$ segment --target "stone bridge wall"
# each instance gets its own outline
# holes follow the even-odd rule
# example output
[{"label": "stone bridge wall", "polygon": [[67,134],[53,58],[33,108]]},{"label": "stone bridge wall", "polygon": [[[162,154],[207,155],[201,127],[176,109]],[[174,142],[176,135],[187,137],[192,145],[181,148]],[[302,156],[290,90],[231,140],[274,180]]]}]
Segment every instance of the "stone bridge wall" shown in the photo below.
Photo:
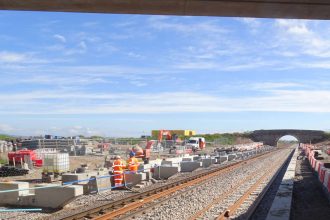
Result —
[{"label": "stone bridge wall", "polygon": [[316,143],[321,141],[325,139],[326,137],[325,133],[324,131],[312,130],[301,130],[285,129],[283,130],[259,130],[253,131],[250,135],[250,137],[253,141],[262,142],[267,145],[276,146],[279,139],[284,136],[289,135],[294,136],[299,142],[300,143]]}]

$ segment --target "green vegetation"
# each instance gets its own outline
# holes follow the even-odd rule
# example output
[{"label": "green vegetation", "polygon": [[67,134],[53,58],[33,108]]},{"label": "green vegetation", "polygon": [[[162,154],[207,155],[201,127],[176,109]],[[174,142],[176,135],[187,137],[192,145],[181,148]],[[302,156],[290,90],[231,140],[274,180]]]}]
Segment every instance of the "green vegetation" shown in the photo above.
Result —
[{"label": "green vegetation", "polygon": [[12,140],[16,140],[16,138],[8,135],[2,134],[0,134],[0,140],[4,140],[8,141]]},{"label": "green vegetation", "polygon": [[8,162],[6,156],[2,156],[0,153],[0,164],[7,164]]},{"label": "green vegetation", "polygon": [[330,140],[330,132],[325,132],[325,138],[326,140]]},{"label": "green vegetation", "polygon": [[101,136],[95,136],[97,135],[89,137],[94,140],[102,140],[105,138]]},{"label": "green vegetation", "polygon": [[[219,134],[221,133],[209,134],[197,134],[192,137],[204,137],[207,143],[208,142],[215,142],[220,145],[231,145],[236,144],[249,138],[249,132],[241,133],[236,132],[234,133],[225,133]],[[179,136],[179,137],[181,140],[188,139],[190,138],[186,136]],[[159,138],[157,137],[151,137],[150,140],[156,140]]]},{"label": "green vegetation", "polygon": [[237,132],[233,133],[225,133],[219,134],[221,133],[209,134],[199,134],[194,136],[201,136],[205,138],[206,142],[215,142],[220,145],[230,145],[237,144],[238,141],[239,143],[241,139],[244,139],[249,138],[249,133],[240,133]]}]

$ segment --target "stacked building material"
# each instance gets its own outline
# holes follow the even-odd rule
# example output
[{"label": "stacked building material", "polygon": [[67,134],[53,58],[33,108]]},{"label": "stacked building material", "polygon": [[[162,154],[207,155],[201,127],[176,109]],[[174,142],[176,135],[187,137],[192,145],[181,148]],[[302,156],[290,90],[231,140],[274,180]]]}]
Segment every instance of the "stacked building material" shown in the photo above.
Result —
[{"label": "stacked building material", "polygon": [[19,168],[11,166],[3,166],[1,167],[0,168],[0,177],[15,176],[20,176],[25,175],[29,173],[29,170],[21,168]]}]

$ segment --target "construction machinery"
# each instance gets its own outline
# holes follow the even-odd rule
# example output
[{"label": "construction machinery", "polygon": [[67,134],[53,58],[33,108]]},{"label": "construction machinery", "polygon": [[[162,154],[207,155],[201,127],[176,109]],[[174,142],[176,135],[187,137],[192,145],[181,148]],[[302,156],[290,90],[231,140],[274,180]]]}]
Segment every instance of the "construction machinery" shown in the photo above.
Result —
[{"label": "construction machinery", "polygon": [[205,138],[203,137],[190,137],[186,145],[185,146],[192,149],[193,152],[194,150],[194,152],[199,150],[203,150],[204,149],[206,145]]},{"label": "construction machinery", "polygon": [[163,136],[167,135],[166,136],[166,140],[172,140],[172,135],[170,131],[166,130],[160,130],[158,134],[158,140],[160,143],[163,139]]},{"label": "construction machinery", "polygon": [[151,154],[151,150],[152,146],[154,143],[154,141],[152,140],[150,141],[148,141],[146,146],[145,149],[143,149],[139,146],[134,146],[133,145],[132,150],[135,154],[135,157],[138,158],[142,159],[144,162],[144,164],[148,164],[150,159]]}]

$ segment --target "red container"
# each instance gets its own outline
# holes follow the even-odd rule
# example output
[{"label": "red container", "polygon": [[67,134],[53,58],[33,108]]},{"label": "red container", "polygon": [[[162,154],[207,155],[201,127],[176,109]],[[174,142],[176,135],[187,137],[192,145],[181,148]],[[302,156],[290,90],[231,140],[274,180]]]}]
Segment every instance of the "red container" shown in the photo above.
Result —
[{"label": "red container", "polygon": [[34,162],[34,166],[38,167],[42,167],[43,165],[43,160],[41,159],[36,159]]},{"label": "red container", "polygon": [[18,150],[20,151],[13,152],[9,152],[8,155],[8,159],[10,164],[14,163],[13,162],[14,159],[15,161],[15,163],[19,163],[20,165],[21,161],[25,162],[24,160],[24,156],[29,156],[31,160],[31,161],[35,161],[36,159],[36,155],[34,151],[30,150]]}]

